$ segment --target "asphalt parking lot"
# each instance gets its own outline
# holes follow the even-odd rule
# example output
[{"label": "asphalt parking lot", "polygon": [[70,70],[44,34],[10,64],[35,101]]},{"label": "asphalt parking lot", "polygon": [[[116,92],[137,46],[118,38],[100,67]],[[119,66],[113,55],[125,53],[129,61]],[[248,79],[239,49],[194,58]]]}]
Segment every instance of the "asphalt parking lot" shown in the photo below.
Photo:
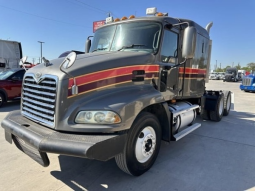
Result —
[{"label": "asphalt parking lot", "polygon": [[[247,93],[239,90],[239,83],[216,81],[211,80],[207,85],[207,89],[220,90],[220,89],[231,90],[234,94],[233,100],[234,106],[228,117],[223,118],[221,122],[204,121],[197,117],[197,122],[202,123],[201,127],[179,141],[168,144],[162,142],[160,153],[153,167],[146,173],[139,177],[133,177],[124,173],[118,168],[113,159],[106,162],[49,154],[51,165],[46,168],[42,167],[20,151],[14,146],[5,141],[3,128],[0,128],[0,190],[17,190],[21,191],[34,190],[59,190],[61,191],[68,190],[163,190],[184,191],[189,190],[214,191],[224,190],[235,191],[255,189],[255,93]],[[10,102],[0,109],[0,122],[11,111],[19,108],[19,102]]]}]

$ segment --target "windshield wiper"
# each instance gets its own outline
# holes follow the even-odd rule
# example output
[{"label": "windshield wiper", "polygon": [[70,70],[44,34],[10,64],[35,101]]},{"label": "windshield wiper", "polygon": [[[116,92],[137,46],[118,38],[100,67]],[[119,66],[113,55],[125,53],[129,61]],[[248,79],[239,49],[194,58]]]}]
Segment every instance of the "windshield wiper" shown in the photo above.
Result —
[{"label": "windshield wiper", "polygon": [[146,46],[142,44],[134,44],[127,46],[123,46],[123,47],[117,50],[118,51],[128,48],[132,48],[137,47]]},{"label": "windshield wiper", "polygon": [[92,51],[93,52],[100,50],[106,50],[108,48],[98,48]]}]

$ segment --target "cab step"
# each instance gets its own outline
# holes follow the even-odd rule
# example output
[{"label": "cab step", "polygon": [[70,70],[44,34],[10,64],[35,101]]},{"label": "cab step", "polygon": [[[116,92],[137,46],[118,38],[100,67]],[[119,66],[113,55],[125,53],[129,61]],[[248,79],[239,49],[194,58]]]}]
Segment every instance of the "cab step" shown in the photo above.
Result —
[{"label": "cab step", "polygon": [[196,123],[194,124],[182,131],[174,135],[175,141],[177,141],[181,139],[182,138],[195,130],[201,126],[201,124],[200,123]]}]

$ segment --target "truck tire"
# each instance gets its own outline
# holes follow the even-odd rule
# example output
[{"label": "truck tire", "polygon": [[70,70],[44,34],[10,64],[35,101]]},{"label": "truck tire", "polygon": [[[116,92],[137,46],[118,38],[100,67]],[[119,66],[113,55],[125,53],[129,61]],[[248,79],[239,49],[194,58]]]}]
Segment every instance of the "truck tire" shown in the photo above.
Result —
[{"label": "truck tire", "polygon": [[5,98],[3,94],[1,92],[0,95],[0,107],[2,107],[5,101]]},{"label": "truck tire", "polygon": [[216,105],[216,110],[214,111],[210,111],[210,118],[212,121],[216,121],[217,122],[221,120],[223,115],[224,107],[224,95],[223,93],[219,95]]},{"label": "truck tire", "polygon": [[160,148],[161,140],[162,133],[160,124],[156,116],[150,113],[146,112],[142,112],[137,118],[134,122],[130,130],[129,131],[127,141],[123,152],[115,157],[115,160],[119,168],[123,171],[131,175],[135,176],[139,176],[149,170],[154,163],[157,157]]},{"label": "truck tire", "polygon": [[223,116],[227,116],[229,114],[231,106],[231,92],[229,91],[225,91],[224,94],[224,105]]}]

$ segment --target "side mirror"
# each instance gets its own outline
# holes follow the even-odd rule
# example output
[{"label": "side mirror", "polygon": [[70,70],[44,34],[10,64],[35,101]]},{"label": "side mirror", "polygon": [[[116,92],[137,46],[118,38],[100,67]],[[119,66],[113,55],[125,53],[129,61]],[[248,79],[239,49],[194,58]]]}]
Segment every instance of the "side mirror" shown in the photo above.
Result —
[{"label": "side mirror", "polygon": [[26,62],[27,58],[27,56],[24,56],[24,57],[20,59],[19,65],[20,67],[25,69],[24,63]]},{"label": "side mirror", "polygon": [[89,36],[87,39],[85,47],[85,53],[89,53],[89,52],[91,45],[91,41],[90,37],[94,37],[93,36]]},{"label": "side mirror", "polygon": [[25,57],[21,58],[22,63],[24,64],[26,62],[27,58],[27,56],[23,56]]},{"label": "side mirror", "polygon": [[10,79],[13,81],[18,81],[19,79],[19,78],[15,76]]},{"label": "side mirror", "polygon": [[191,26],[190,28],[190,26],[186,28],[185,27],[183,39],[182,56],[183,57],[187,59],[191,59],[194,58],[196,46],[196,38],[197,32],[196,28]]}]

